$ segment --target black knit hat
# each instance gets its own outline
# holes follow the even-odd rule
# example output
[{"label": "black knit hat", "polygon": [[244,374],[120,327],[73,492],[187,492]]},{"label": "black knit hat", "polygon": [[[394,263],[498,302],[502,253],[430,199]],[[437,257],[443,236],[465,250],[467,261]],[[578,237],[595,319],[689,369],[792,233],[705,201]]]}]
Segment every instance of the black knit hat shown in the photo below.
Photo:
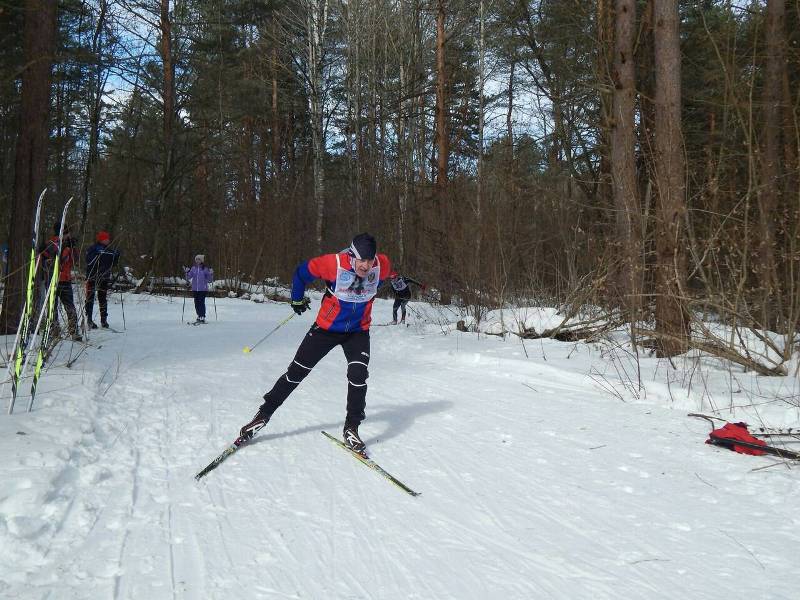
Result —
[{"label": "black knit hat", "polygon": [[377,244],[374,237],[367,233],[361,233],[354,237],[348,250],[351,255],[358,259],[373,259],[376,255]]},{"label": "black knit hat", "polygon": [[[59,220],[54,223],[53,228],[53,233],[54,235],[58,235],[60,233],[61,229],[61,221]],[[64,233],[69,233],[69,225],[65,223],[63,229]]]}]

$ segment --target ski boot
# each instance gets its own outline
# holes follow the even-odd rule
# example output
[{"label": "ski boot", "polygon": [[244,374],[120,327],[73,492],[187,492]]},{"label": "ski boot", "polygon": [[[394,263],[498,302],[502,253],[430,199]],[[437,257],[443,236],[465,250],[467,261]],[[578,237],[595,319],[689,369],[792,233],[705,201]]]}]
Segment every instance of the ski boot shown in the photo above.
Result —
[{"label": "ski boot", "polygon": [[270,418],[265,416],[259,411],[250,422],[243,426],[240,430],[240,436],[235,443],[238,446],[252,439],[256,433],[266,425]]},{"label": "ski boot", "polygon": [[366,451],[366,446],[359,436],[358,431],[358,424],[353,425],[351,424],[345,424],[343,431],[343,439],[346,446],[355,452],[365,457],[367,456]]}]

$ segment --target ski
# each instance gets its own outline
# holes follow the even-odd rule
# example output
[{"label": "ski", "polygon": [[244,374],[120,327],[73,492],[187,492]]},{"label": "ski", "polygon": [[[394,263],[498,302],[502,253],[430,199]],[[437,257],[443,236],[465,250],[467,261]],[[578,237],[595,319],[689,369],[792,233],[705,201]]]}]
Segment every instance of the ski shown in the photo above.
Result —
[{"label": "ski", "polygon": [[47,189],[45,188],[41,193],[38,199],[34,217],[31,252],[29,261],[27,282],[25,303],[21,313],[14,344],[8,365],[12,384],[12,394],[8,410],[10,415],[13,411],[22,374],[22,369],[25,362],[29,344],[31,340],[31,318],[34,312],[35,296],[35,279],[40,263],[40,258],[37,254],[38,250],[41,208]]},{"label": "ski", "polygon": [[385,470],[365,454],[358,453],[350,448],[340,440],[325,431],[320,432],[333,442],[359,460],[363,464],[378,473],[405,492],[414,497],[422,494],[414,491]]},{"label": "ski", "polygon": [[716,437],[712,435],[709,439],[707,443],[733,450],[735,446],[741,446],[762,451],[766,454],[773,455],[782,458],[793,460],[800,460],[800,453],[787,450],[767,445],[762,445],[736,439]]},{"label": "ski", "polygon": [[29,401],[26,411],[31,413],[42,368],[48,354],[53,321],[55,316],[55,303],[57,288],[59,280],[60,262],[61,255],[64,249],[63,244],[64,227],[68,210],[73,198],[69,197],[63,209],[57,241],[57,251],[53,260],[51,279],[47,295],[43,303],[35,336],[38,331],[38,327],[41,322],[43,313],[47,313],[44,325],[45,329],[42,334],[37,352]]},{"label": "ski", "polygon": [[224,461],[247,442],[240,437],[229,446],[208,465],[195,475],[195,480],[198,481],[211,471],[215,469]]}]

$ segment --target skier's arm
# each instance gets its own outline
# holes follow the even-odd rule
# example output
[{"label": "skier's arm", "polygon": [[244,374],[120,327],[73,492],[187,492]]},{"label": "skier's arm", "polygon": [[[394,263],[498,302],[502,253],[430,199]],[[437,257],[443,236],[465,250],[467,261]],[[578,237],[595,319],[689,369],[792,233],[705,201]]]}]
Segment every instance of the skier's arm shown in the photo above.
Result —
[{"label": "skier's arm", "polygon": [[411,278],[406,276],[405,279],[406,283],[414,284],[421,288],[426,287],[421,283]]},{"label": "skier's arm", "polygon": [[313,258],[300,264],[296,269],[293,276],[291,297],[293,301],[298,301],[302,300],[305,294],[306,286],[317,279],[323,279],[327,281],[335,281],[336,277],[336,255],[330,254]]},{"label": "skier's arm", "polygon": [[40,254],[46,260],[51,260],[55,258],[56,250],[56,244],[52,241],[48,241],[45,245]]},{"label": "skier's arm", "polygon": [[96,246],[92,245],[87,249],[86,254],[86,272],[87,276],[88,276],[99,256]]}]

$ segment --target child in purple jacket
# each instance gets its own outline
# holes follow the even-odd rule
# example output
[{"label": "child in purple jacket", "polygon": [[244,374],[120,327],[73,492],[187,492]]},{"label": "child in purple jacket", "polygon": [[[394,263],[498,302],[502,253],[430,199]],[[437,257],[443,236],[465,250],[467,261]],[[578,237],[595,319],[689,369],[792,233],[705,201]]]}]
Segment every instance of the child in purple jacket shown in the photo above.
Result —
[{"label": "child in purple jacket", "polygon": [[205,323],[206,312],[205,305],[205,300],[208,290],[208,286],[213,280],[213,270],[207,267],[204,263],[204,255],[200,254],[195,257],[195,264],[190,268],[185,268],[185,274],[186,278],[190,283],[194,298],[195,309],[197,314],[197,319],[194,324]]}]

